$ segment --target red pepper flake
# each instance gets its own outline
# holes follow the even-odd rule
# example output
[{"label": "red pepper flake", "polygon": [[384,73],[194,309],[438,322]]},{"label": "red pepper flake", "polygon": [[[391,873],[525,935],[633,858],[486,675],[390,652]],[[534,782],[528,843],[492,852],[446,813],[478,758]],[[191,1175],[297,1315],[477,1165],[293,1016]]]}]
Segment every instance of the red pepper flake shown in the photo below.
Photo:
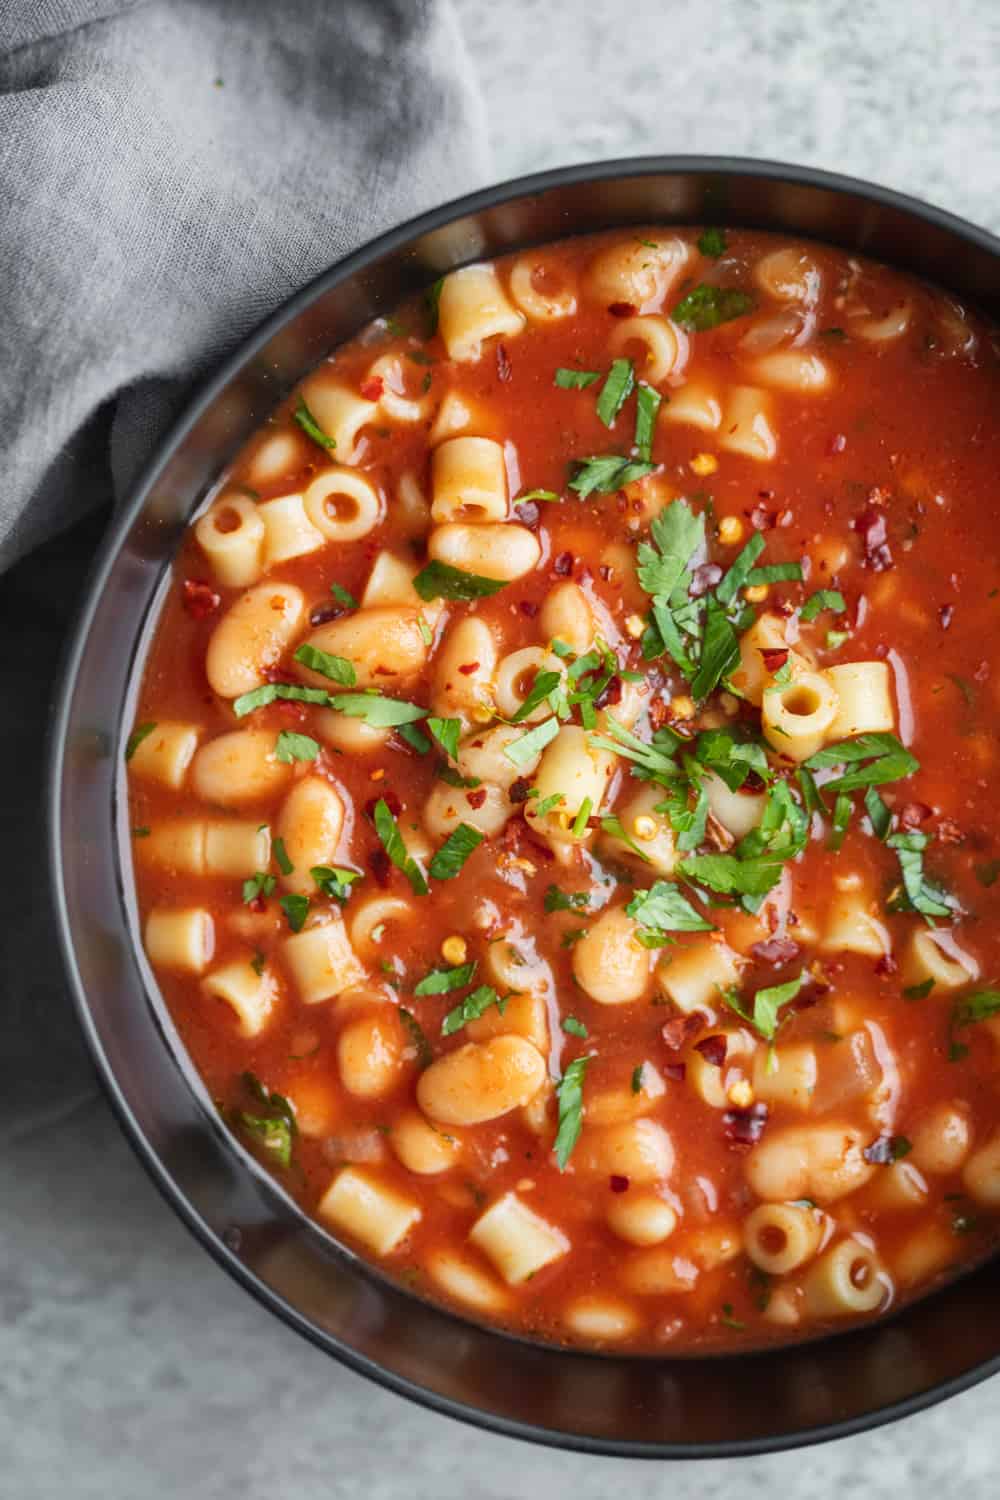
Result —
[{"label": "red pepper flake", "polygon": [[390,788],[385,788],[378,797],[373,797],[364,804],[364,813],[368,818],[373,820],[376,806],[380,800],[385,801],[394,817],[398,817],[402,811],[402,805],[398,797]]},{"label": "red pepper flake", "polygon": [[760,652],[766,672],[773,674],[781,670],[787,662],[790,652],[789,648],[761,648]]},{"label": "red pepper flake", "polygon": [[519,610],[528,618],[534,618],[538,615],[540,606],[535,602],[527,600],[523,600],[519,602]]},{"label": "red pepper flake", "polygon": [[759,1101],[748,1108],[729,1110],[723,1114],[723,1126],[726,1137],[734,1146],[741,1149],[756,1144],[763,1133],[768,1117],[768,1105]]},{"label": "red pepper flake", "polygon": [[877,1165],[886,1165],[894,1162],[896,1154],[893,1137],[884,1135],[879,1137],[862,1151],[863,1157],[867,1163]]},{"label": "red pepper flake", "polygon": [[622,698],[623,686],[622,679],[617,675],[611,678],[595,700],[595,707],[599,709],[619,704]]},{"label": "red pepper flake", "polygon": [[846,449],[847,443],[846,435],[842,433],[836,433],[831,436],[827,443],[826,450],[827,456],[833,456],[842,452]]},{"label": "red pepper flake", "polygon": [[345,608],[341,605],[334,602],[317,605],[309,614],[310,625],[315,627],[336,619],[345,613]]},{"label": "red pepper flake", "polygon": [[948,630],[952,622],[954,615],[954,605],[947,604],[939,608],[938,613],[939,622],[942,630]]},{"label": "red pepper flake", "polygon": [[754,943],[750,950],[752,956],[761,962],[780,967],[795,960],[801,952],[800,946],[790,938],[774,937],[767,940]]},{"label": "red pepper flake", "polygon": [[534,529],[540,524],[541,514],[538,505],[531,500],[516,504],[517,517],[519,522],[529,529]]},{"label": "red pepper flake", "polygon": [[905,804],[899,811],[899,821],[902,828],[906,830],[914,830],[933,815],[933,809],[929,806],[920,802],[912,801]]},{"label": "red pepper flake", "polygon": [[725,1035],[715,1034],[701,1039],[695,1044],[695,1048],[705,1059],[708,1063],[720,1069],[726,1061],[727,1049],[727,1041]]},{"label": "red pepper flake", "polygon": [[301,723],[306,719],[308,711],[306,704],[290,700],[278,700],[273,707],[275,711],[285,722]]},{"label": "red pepper flake", "polygon": [[472,661],[474,662],[461,664],[458,668],[459,673],[469,676],[478,670],[480,665],[479,661]]},{"label": "red pepper flake", "polygon": [[943,844],[955,845],[964,842],[965,836],[961,828],[952,818],[942,818],[939,823],[936,830],[938,841]]},{"label": "red pepper flake", "polygon": [[558,554],[555,558],[552,565],[552,570],[556,576],[565,577],[571,574],[573,566],[573,553],[567,550]]},{"label": "red pepper flake", "polygon": [[636,315],[638,310],[636,306],[626,301],[616,301],[608,305],[608,312],[613,316],[619,318],[632,317]]},{"label": "red pepper flake", "polygon": [[502,382],[510,382],[512,374],[512,368],[510,359],[505,346],[501,341],[496,346],[496,362],[498,379]]},{"label": "red pepper flake", "polygon": [[891,976],[897,972],[899,965],[895,958],[890,954],[884,954],[876,962],[874,966],[874,970],[876,974],[882,977]]},{"label": "red pepper flake", "polygon": [[676,1016],[665,1022],[661,1029],[661,1035],[667,1047],[673,1051],[679,1050],[684,1044],[689,1034],[700,1027],[704,1022],[703,1018],[700,1013],[696,1012],[691,1015],[682,1015]]},{"label": "red pepper flake", "polygon": [[611,1191],[617,1194],[621,1194],[627,1191],[630,1185],[629,1177],[618,1174],[611,1174],[609,1180],[609,1184]]},{"label": "red pepper flake", "polygon": [[384,849],[378,848],[370,853],[368,861],[370,870],[377,883],[384,888],[390,884],[392,867],[388,855]]},{"label": "red pepper flake", "polygon": [[869,495],[869,504],[851,521],[851,526],[861,538],[865,554],[864,565],[876,572],[887,571],[895,565],[889,545],[886,517],[882,507],[884,491],[872,490]]},{"label": "red pepper flake", "polygon": [[758,501],[748,513],[751,524],[757,531],[766,531],[774,528],[777,523],[777,512],[770,510]]},{"label": "red pepper flake", "polygon": [[722,576],[722,569],[718,564],[709,562],[700,565],[693,570],[688,591],[692,597],[700,597],[719,582]]},{"label": "red pepper flake", "polygon": [[260,892],[253,899],[246,903],[249,910],[256,914],[260,914],[266,911],[267,905],[265,898]]},{"label": "red pepper flake", "polygon": [[469,806],[474,809],[478,809],[482,807],[485,802],[487,794],[487,788],[481,788],[467,791],[466,798]]},{"label": "red pepper flake", "polygon": [[191,617],[197,620],[206,619],[217,611],[221,603],[221,596],[206,582],[186,578],[182,585],[182,601],[184,607]]},{"label": "red pepper flake", "polygon": [[684,1063],[672,1063],[664,1065],[662,1070],[666,1077],[673,1081],[682,1082],[685,1080],[686,1072],[686,1067]]},{"label": "red pepper flake", "polygon": [[377,376],[369,376],[360,384],[360,394],[367,400],[375,402],[381,398],[384,392],[384,380]]},{"label": "red pepper flake", "polygon": [[531,789],[531,783],[529,779],[525,778],[517,778],[510,786],[508,795],[512,803],[517,804],[523,803],[528,800],[528,796]]}]

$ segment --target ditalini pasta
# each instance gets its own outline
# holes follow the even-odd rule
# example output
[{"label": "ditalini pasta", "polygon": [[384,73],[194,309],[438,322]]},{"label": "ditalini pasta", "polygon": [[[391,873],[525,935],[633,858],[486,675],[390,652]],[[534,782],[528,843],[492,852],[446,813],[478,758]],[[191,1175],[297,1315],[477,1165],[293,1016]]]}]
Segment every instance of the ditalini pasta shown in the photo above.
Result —
[{"label": "ditalini pasta", "polygon": [[997,336],[942,293],[834,249],[735,230],[650,227],[548,246],[454,271],[314,369],[220,478],[185,537],[123,744],[143,945],[175,1021],[227,1124],[327,1232],[427,1296],[532,1337],[600,1348],[701,1350],[791,1340],[880,1314],[989,1252],[1000,1220],[1000,822],[993,808],[1000,706],[992,642],[1000,625]]}]

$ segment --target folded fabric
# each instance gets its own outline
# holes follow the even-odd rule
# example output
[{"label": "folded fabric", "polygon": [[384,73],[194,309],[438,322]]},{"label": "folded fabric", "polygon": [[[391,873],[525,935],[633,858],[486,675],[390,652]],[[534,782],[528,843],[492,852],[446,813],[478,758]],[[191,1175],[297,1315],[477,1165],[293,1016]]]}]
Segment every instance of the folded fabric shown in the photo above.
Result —
[{"label": "folded fabric", "polygon": [[8,663],[4,698],[17,720],[2,742],[3,783],[18,801],[3,808],[5,867],[18,890],[0,953],[0,1053],[7,1061],[6,1100],[19,1129],[73,1102],[89,1075],[75,1032],[55,944],[43,873],[41,760],[56,649],[97,537],[93,526],[59,539],[57,533],[96,507],[121,501],[153,446],[205,373],[261,318],[305,282],[374,233],[484,179],[486,154],[483,111],[448,0],[268,0],[174,0],[133,6],[111,0],[40,0],[0,27],[0,473],[0,569],[52,538],[42,557],[27,557],[0,586],[8,628],[22,621],[18,660]]}]

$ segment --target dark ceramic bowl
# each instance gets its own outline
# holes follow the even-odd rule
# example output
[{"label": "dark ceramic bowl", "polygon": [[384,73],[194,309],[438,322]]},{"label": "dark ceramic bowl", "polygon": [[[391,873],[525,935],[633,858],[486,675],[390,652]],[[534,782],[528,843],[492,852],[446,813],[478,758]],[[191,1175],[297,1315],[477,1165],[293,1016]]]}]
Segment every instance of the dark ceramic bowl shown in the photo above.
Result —
[{"label": "dark ceramic bowl", "polygon": [[193,509],[235,451],[304,372],[371,318],[456,265],[550,239],[632,223],[726,223],[812,236],[872,255],[941,284],[1000,319],[1000,241],[959,219],[878,187],[818,172],[753,161],[669,156],[581,166],[531,177],[472,195],[391,231],[332,268],[267,320],[204,388],[160,449],[106,537],[70,647],[55,712],[50,771],[51,855],[58,928],[79,1016],[107,1094],[136,1152],[161,1192],[216,1260],[266,1307],[352,1369],[438,1411],[508,1434],[594,1453],[665,1458],[732,1455],[783,1448],[854,1432],[921,1409],[1000,1369],[1000,1263],[987,1264],[888,1320],[820,1341],[763,1353],[663,1359],[585,1354],[532,1345],[462,1320],[399,1290],[312,1224],[227,1132],[183,1050],[141,952],[124,829],[123,733],[175,549]]}]

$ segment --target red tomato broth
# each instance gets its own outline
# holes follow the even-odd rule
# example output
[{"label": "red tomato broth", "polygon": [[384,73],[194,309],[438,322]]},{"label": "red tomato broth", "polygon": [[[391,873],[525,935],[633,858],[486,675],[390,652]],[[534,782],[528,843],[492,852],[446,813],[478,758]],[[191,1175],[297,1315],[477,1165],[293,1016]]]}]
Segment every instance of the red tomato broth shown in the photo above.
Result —
[{"label": "red tomato broth", "polygon": [[[280,954],[289,928],[274,889],[249,936],[230,927],[241,905],[241,881],[153,867],[135,842],[141,912],[196,903],[215,918],[213,969],[253,947],[278,979],[279,998],[261,1035],[244,1039],[227,1004],[202,993],[199,977],[157,970],[165,998],[192,1059],[224,1113],[260,1111],[242,1078],[249,1071],[277,1095],[322,1095],[322,1135],[297,1133],[291,1168],[274,1168],[308,1213],[315,1211],[341,1162],[353,1160],[420,1206],[422,1216],[382,1265],[429,1296],[450,1299],[425,1268],[441,1246],[462,1253],[503,1291],[492,1320],[534,1337],[645,1350],[695,1350],[799,1337],[846,1322],[803,1312],[798,1273],[768,1279],[740,1249],[741,1223],[757,1201],[745,1174],[753,1150],[724,1121],[739,1106],[712,1107],[691,1088],[691,1045],[742,1025],[722,1002],[673,1047],[662,1030],[679,1012],[651,984],[639,1002],[602,1005],[576,983],[565,936],[598,914],[544,911],[545,890],[584,891],[591,883],[586,855],[563,867],[515,809],[503,832],[482,842],[453,881],[432,880],[430,897],[413,896],[403,873],[386,865],[369,813],[378,797],[398,800],[400,828],[417,826],[442,753],[421,756],[394,734],[385,748],[363,755],[337,754],[322,741],[317,761],[292,765],[288,784],[317,773],[340,788],[348,814],[338,860],[364,872],[343,911],[384,887],[417,907],[417,920],[393,925],[385,959],[394,972],[367,965],[385,1000],[353,1008],[341,998],[303,1006]],[[849,1007],[898,1073],[890,1125],[880,1128],[857,1096],[832,1112],[771,1104],[761,1140],[814,1119],[862,1126],[867,1147],[885,1134],[906,1140],[936,1105],[958,1101],[971,1123],[973,1151],[987,1144],[996,1125],[997,1043],[987,1022],[950,1031],[953,1003],[1000,975],[999,889],[975,874],[1000,854],[1000,827],[985,798],[995,768],[998,710],[988,638],[1000,615],[995,558],[998,364],[990,330],[969,316],[970,352],[943,347],[941,293],[885,268],[809,243],[822,283],[811,342],[835,380],[827,394],[771,394],[777,453],[768,463],[721,449],[716,433],[659,420],[653,444],[658,479],[700,511],[710,496],[709,556],[725,570],[755,530],[767,543],[761,563],[811,561],[806,581],[772,584],[765,608],[836,587],[847,608],[800,627],[820,666],[893,657],[896,704],[911,703],[912,737],[895,728],[921,763],[913,777],[880,789],[891,808],[925,805],[925,870],[966,908],[956,938],[979,961],[979,983],[907,999],[899,958],[922,917],[885,912],[884,896],[900,882],[897,855],[863,830],[861,796],[839,854],[814,835],[792,867],[791,938],[823,927],[834,875],[857,874],[893,940],[890,963],[851,952],[820,952],[810,938],[790,963],[755,960],[739,980],[744,997],[808,968],[814,977],[784,1015],[776,1046],[814,1043],[821,1086],[835,1049],[854,1044],[837,1028]],[[384,350],[429,351],[431,416],[410,427],[388,420],[366,430],[359,468],[389,496],[386,518],[358,542],[328,545],[278,565],[272,575],[303,589],[310,609],[329,609],[333,582],[360,598],[374,559],[384,547],[422,564],[425,546],[402,530],[392,501],[401,476],[412,471],[428,494],[428,434],[440,396],[453,390],[480,404],[488,419],[471,430],[517,449],[511,491],[551,489],[563,498],[528,513],[543,550],[538,568],[474,604],[448,603],[449,623],[474,613],[503,638],[502,654],[541,641],[537,617],[551,586],[570,577],[609,610],[620,633],[618,669],[646,672],[652,704],[687,692],[669,657],[645,664],[627,623],[650,599],[603,550],[649,538],[644,483],[581,500],[566,488],[567,465],[589,454],[630,451],[634,399],[609,431],[595,412],[600,383],[575,391],[553,387],[556,367],[606,371],[619,315],[580,292],[574,316],[486,342],[478,362],[448,360],[439,334],[424,340],[425,308],[416,302],[396,314],[409,336],[380,324],[330,357],[338,381],[357,391]],[[461,934],[484,982],[487,947],[519,921],[552,970],[546,1062],[553,1077],[587,1052],[581,1143],[587,1140],[586,1100],[608,1087],[629,1088],[635,1066],[647,1060],[664,1076],[664,1091],[643,1116],[667,1127],[677,1155],[670,1181],[652,1187],[678,1212],[678,1226],[659,1248],[690,1289],[639,1293],[620,1279],[623,1265],[649,1255],[607,1227],[608,1205],[640,1190],[616,1174],[581,1171],[580,1144],[561,1173],[552,1154],[555,1113],[539,1135],[518,1110],[461,1130],[462,1159],[440,1175],[412,1174],[392,1152],[393,1123],[413,1104],[419,1061],[398,1004],[414,1015],[436,1057],[468,1044],[468,1030],[441,1037],[441,1020],[467,991],[415,998],[415,982],[443,963],[441,941]],[[143,680],[136,722],[176,720],[203,726],[202,744],[238,722],[205,678],[204,651],[219,620],[244,590],[222,587],[192,534],[182,546]],[[925,1225],[953,1235],[954,1252],[892,1297],[906,1298],[987,1252],[996,1232],[986,1204],[972,1204],[959,1172],[928,1174],[920,1207],[878,1204],[879,1164],[869,1182],[829,1204],[824,1249],[846,1233],[868,1236],[885,1268]],[[751,290],[758,307],[707,332],[691,332],[687,372],[722,389],[750,382],[737,345],[751,320],[779,307],[753,283],[753,264],[788,241],[733,230],[722,262],[704,258],[668,296],[669,307],[705,279]],[[507,1287],[465,1237],[483,1209],[511,1191],[567,1236],[573,1248],[518,1287]],[[384,1013],[399,1030],[408,1057],[385,1098],[351,1096],[338,1075],[337,1037],[353,1017]],[[131,825],[141,830],[173,817],[217,815],[192,793],[131,777]],[[888,343],[843,336],[845,287],[860,285],[874,317],[908,299],[913,311],[905,334]],[[560,284],[582,286],[600,247],[636,239],[627,232],[547,248]],[[628,1307],[626,1333],[581,1334],[566,1309],[590,1293]],[[262,501],[296,491],[330,463],[320,447],[297,435],[301,463],[254,493]],[[238,721],[245,727],[314,733],[312,705],[277,702]],[[892,567],[868,567],[856,523],[874,503],[885,517]],[[257,446],[272,432],[292,431],[293,397],[231,468],[223,493],[245,484]],[[222,602],[206,619],[184,607],[182,582],[208,582]],[[621,759],[600,813],[622,806],[641,786]],[[751,917],[698,903],[742,950]],[[610,866],[642,890],[661,877],[619,852]],[[290,655],[313,631],[305,623],[267,679],[300,682]],[[238,816],[273,824],[285,792],[239,809]],[[767,1305],[787,1281],[798,1320],[771,1321]],[[726,546],[712,533],[726,516],[742,522],[741,541]],[[386,693],[427,705],[424,677]],[[824,633],[849,621],[850,639],[827,652]],[[587,1039],[560,1030],[559,1015],[584,1022]],[[601,903],[622,904],[612,885],[598,890]],[[715,472],[696,474],[700,454],[716,459]],[[759,715],[742,705],[734,721],[751,726]],[[948,1060],[956,1037],[969,1054]]]}]

